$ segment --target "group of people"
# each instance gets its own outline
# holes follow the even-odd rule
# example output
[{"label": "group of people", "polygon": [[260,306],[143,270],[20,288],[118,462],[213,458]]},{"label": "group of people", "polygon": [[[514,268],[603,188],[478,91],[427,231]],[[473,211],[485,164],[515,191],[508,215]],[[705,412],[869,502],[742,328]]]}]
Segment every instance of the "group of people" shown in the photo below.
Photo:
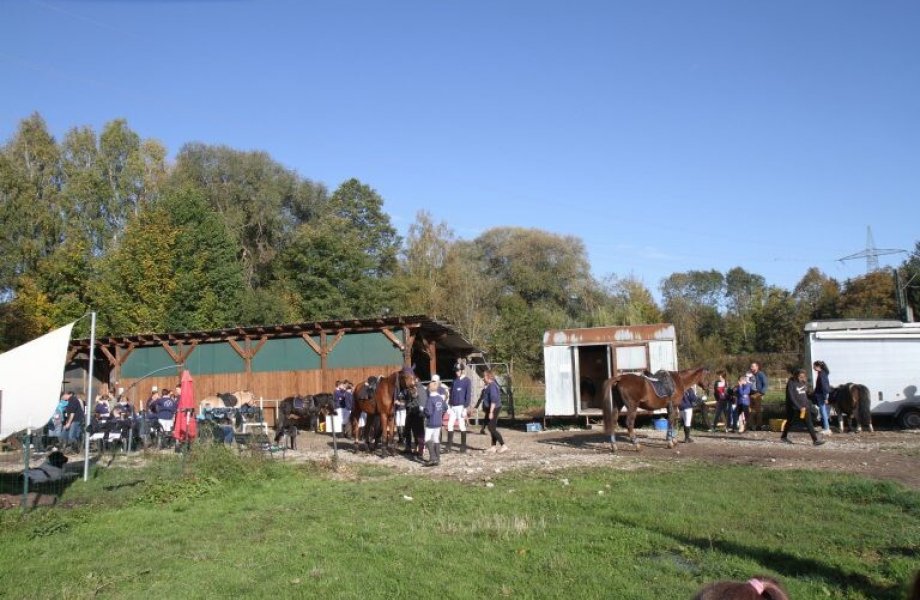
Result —
[{"label": "group of people", "polygon": [[[426,466],[437,466],[440,462],[442,431],[446,429],[446,442],[445,453],[453,452],[455,431],[459,431],[459,452],[466,453],[468,449],[467,431],[469,415],[472,403],[472,382],[466,372],[466,366],[459,362],[454,365],[454,378],[449,389],[442,381],[438,374],[434,374],[429,384],[418,382],[414,394],[400,393],[394,399],[394,420],[396,429],[397,443],[406,445],[404,452],[423,461]],[[501,434],[497,429],[497,421],[502,404],[500,390],[494,374],[487,370],[483,375],[485,385],[477,403],[472,408],[477,409],[481,406],[487,416],[481,434],[488,428],[492,442],[487,452],[507,452],[507,447]],[[342,380],[336,382],[333,398],[335,410],[345,427],[355,409],[354,386],[350,381]],[[346,429],[346,436],[360,438],[363,430],[367,425],[367,415],[362,412],[357,419],[358,431],[351,432]]]},{"label": "group of people", "polygon": [[[452,451],[455,425],[459,428],[461,438],[460,453],[467,453],[467,423],[472,396],[472,382],[466,374],[464,364],[458,363],[454,366],[455,376],[450,391],[441,383],[439,375],[434,375],[426,389],[423,385],[419,390],[419,398],[424,394],[424,406],[421,411],[425,424],[424,444],[428,452],[427,466],[437,466],[440,462],[440,441],[446,413],[447,453]],[[484,387],[474,408],[482,407],[487,416],[486,425],[491,437],[491,443],[485,452],[502,453],[508,451],[502,435],[497,429],[497,421],[501,406],[501,396],[499,387],[494,374],[490,369],[483,373]],[[424,456],[419,448],[418,457]],[[407,449],[411,447],[407,442]]]},{"label": "group of people", "polygon": [[[785,408],[786,418],[780,439],[785,443],[792,443],[789,437],[790,428],[795,421],[802,421],[811,436],[814,445],[822,445],[826,441],[818,436],[813,423],[811,406],[815,406],[820,414],[824,434],[830,434],[829,407],[830,384],[828,366],[820,359],[812,364],[816,373],[814,393],[809,395],[806,370],[797,368],[787,382],[785,390]],[[712,391],[716,406],[714,416],[707,429],[714,433],[721,417],[725,419],[724,432],[742,433],[751,416],[751,399],[754,394],[764,395],[768,389],[768,378],[758,362],[753,362],[747,372],[739,377],[734,387],[729,385],[726,370],[718,370]],[[684,433],[684,442],[692,442],[691,427],[694,408],[707,400],[706,396],[698,397],[692,387],[683,394],[679,405]]]}]

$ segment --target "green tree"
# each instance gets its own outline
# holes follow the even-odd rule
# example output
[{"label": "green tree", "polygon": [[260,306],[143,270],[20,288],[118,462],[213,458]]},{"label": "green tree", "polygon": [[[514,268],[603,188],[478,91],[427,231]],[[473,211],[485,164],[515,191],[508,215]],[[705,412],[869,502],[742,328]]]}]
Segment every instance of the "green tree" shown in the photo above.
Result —
[{"label": "green tree", "polygon": [[247,286],[252,289],[267,286],[272,279],[272,262],[277,254],[284,250],[299,226],[311,220],[320,206],[326,202],[327,194],[324,187],[302,178],[293,171],[282,166],[264,152],[243,152],[228,147],[191,143],[182,147],[177,156],[170,185],[181,189],[192,186],[200,190],[212,208],[221,215],[229,231],[242,249],[241,261]]},{"label": "green tree", "polygon": [[101,275],[94,286],[93,301],[99,312],[101,329],[111,334],[211,329],[237,324],[241,311],[242,269],[238,261],[239,248],[227,231],[222,220],[196,190],[172,190],[129,221],[125,235],[111,254],[104,259],[100,269]]},{"label": "green tree", "polygon": [[767,288],[763,304],[753,313],[753,322],[755,327],[756,349],[762,352],[787,352],[798,351],[801,347],[803,336],[803,324],[800,319],[795,300],[789,292],[775,287]]},{"label": "green tree", "polygon": [[839,306],[841,316],[847,318],[876,319],[895,319],[899,318],[894,282],[892,274],[884,271],[877,271],[846,281],[840,299]]},{"label": "green tree", "polygon": [[915,245],[914,250],[900,267],[901,277],[901,285],[903,289],[906,302],[911,306],[914,319],[920,318],[920,240]]},{"label": "green tree", "polygon": [[64,241],[67,210],[61,195],[62,179],[59,149],[42,118],[36,113],[21,122],[16,132],[0,153],[0,226],[4,233],[0,238],[0,250],[3,256],[0,285],[0,294],[9,299],[18,277],[34,270],[41,259],[51,254]]},{"label": "green tree", "polygon": [[827,276],[816,267],[811,267],[796,285],[793,291],[793,296],[805,321],[838,318],[838,305],[840,298],[840,285],[836,280]]},{"label": "green tree", "polygon": [[455,241],[454,232],[444,223],[435,223],[428,211],[421,211],[416,215],[416,220],[409,228],[408,235],[404,243],[401,262],[400,285],[405,296],[404,309],[413,314],[426,314],[436,318],[445,316],[448,290],[447,286],[446,267],[451,246]]}]

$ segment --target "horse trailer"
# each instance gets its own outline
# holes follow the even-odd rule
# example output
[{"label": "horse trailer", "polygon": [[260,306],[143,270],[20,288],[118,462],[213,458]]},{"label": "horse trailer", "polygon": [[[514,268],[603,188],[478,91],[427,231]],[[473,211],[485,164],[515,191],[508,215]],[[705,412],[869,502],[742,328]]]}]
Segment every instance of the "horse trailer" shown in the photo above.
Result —
[{"label": "horse trailer", "polygon": [[665,370],[676,371],[678,367],[675,329],[672,324],[654,324],[650,325],[550,330],[545,332],[543,340],[545,387],[545,417],[600,417],[602,413],[602,385],[607,378],[624,373]]},{"label": "horse trailer", "polygon": [[[920,386],[920,323],[904,323],[897,321],[812,321],[805,326],[805,351],[808,366],[821,359],[828,365],[832,384],[859,383],[866,385],[871,390],[871,413],[892,418],[909,428],[920,428],[920,396],[917,391]],[[814,372],[810,370],[813,384]]]}]

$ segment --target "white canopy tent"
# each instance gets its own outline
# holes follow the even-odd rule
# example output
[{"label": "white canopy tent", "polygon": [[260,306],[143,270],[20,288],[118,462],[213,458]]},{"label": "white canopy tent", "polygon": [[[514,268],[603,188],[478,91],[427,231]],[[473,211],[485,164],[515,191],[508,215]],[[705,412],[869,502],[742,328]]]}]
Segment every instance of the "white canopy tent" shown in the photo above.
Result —
[{"label": "white canopy tent", "polygon": [[4,439],[15,433],[26,429],[43,427],[51,417],[57,405],[60,394],[68,347],[74,322],[0,355],[0,439]]}]

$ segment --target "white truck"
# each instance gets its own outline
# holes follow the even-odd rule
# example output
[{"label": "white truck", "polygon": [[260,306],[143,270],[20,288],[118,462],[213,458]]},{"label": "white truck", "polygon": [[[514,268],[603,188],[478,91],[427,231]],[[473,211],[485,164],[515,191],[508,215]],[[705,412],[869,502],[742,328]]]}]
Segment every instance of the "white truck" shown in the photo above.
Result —
[{"label": "white truck", "polygon": [[[815,360],[823,360],[828,366],[832,386],[849,382],[865,384],[869,389],[872,401],[871,413],[893,418],[906,428],[920,428],[920,323],[903,323],[899,321],[876,321],[837,320],[809,322],[805,327],[805,354],[809,367]],[[811,377],[814,385],[814,371],[810,369]]]}]

